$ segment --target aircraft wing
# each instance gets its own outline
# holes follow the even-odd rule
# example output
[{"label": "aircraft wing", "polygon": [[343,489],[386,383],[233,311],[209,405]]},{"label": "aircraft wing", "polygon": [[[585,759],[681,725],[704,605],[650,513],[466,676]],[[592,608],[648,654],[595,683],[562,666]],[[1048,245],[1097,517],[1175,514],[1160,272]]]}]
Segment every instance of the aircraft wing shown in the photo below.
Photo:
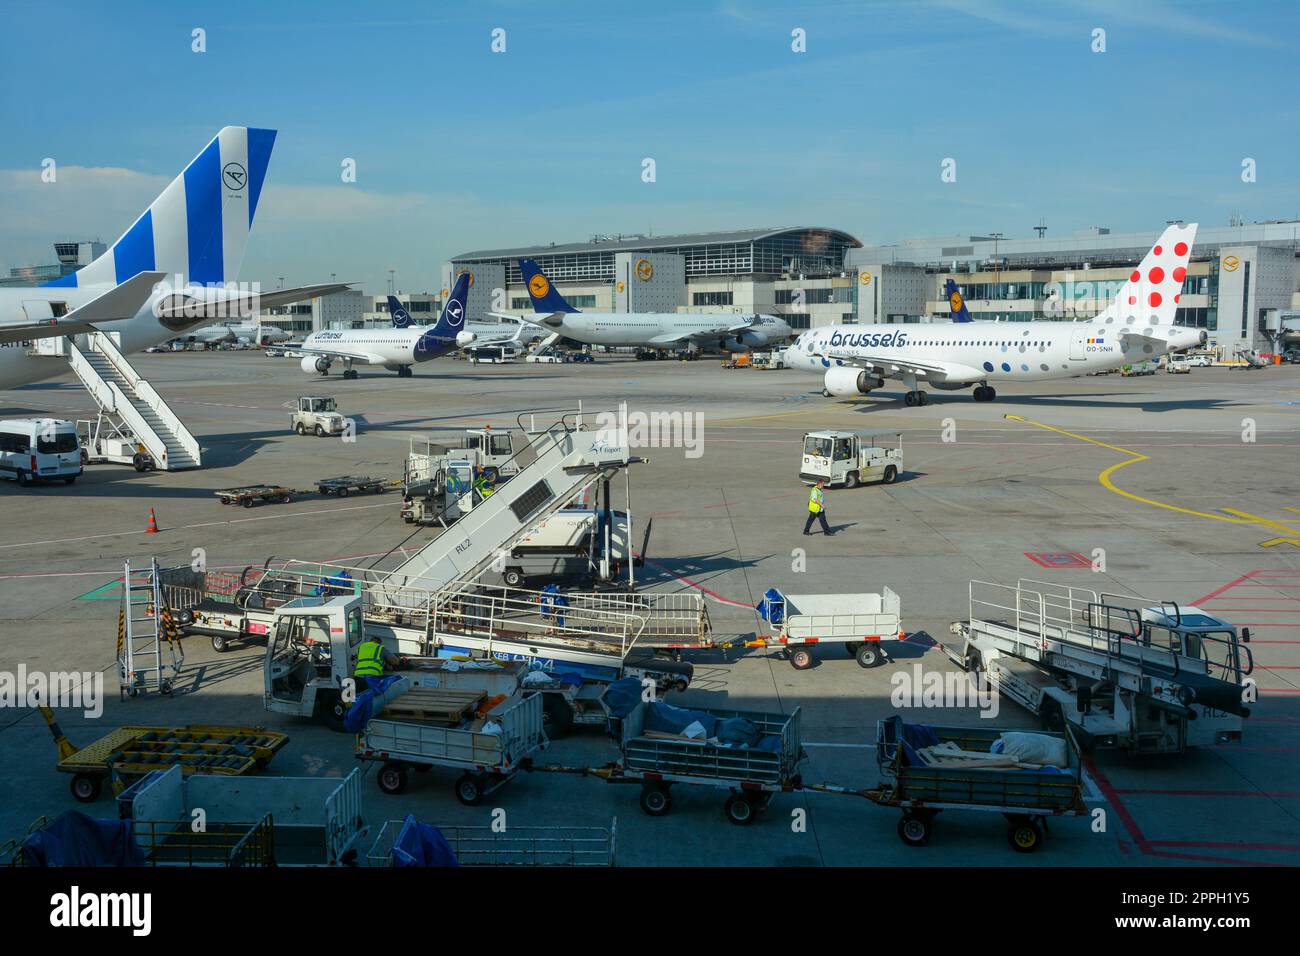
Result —
[{"label": "aircraft wing", "polygon": [[156,284],[166,279],[167,274],[162,272],[141,272],[82,306],[58,318],[0,325],[0,343],[18,342],[96,331],[96,323],[127,320],[134,317],[148,301]]},{"label": "aircraft wing", "polygon": [[235,290],[233,294],[193,301],[184,301],[159,309],[160,319],[178,316],[195,317],[195,309],[201,305],[203,315],[210,315],[217,318],[228,318],[233,315],[253,315],[258,309],[263,310],[348,290],[353,283],[327,283],[259,293]]},{"label": "aircraft wing", "polygon": [[570,313],[556,312],[544,315],[539,314],[529,317],[503,313],[489,312],[485,314],[496,318],[509,320],[537,327],[548,332],[554,331],[555,327],[561,323],[565,315]]},{"label": "aircraft wing", "polygon": [[987,374],[973,367],[957,363],[936,361],[929,362],[912,359],[901,359],[895,356],[851,354],[831,350],[812,353],[834,364],[867,370],[883,378],[894,378],[909,374],[931,381],[958,383],[981,382]]},{"label": "aircraft wing", "polygon": [[706,328],[676,333],[665,333],[649,340],[649,344],[653,346],[667,346],[699,339],[709,339],[721,335],[726,335],[746,331],[752,328],[754,324],[754,318],[746,318],[741,320]]},{"label": "aircraft wing", "polygon": [[330,358],[348,359],[365,364],[385,364],[388,360],[376,354],[358,349],[301,345],[293,348],[294,352],[302,356],[320,356]]}]

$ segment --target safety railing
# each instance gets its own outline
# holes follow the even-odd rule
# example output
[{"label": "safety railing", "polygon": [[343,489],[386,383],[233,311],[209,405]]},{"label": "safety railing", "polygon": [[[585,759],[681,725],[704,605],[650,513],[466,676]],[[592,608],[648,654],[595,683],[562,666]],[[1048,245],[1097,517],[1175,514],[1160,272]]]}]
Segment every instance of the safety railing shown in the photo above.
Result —
[{"label": "safety railing", "polygon": [[[438,827],[461,866],[614,866],[616,862],[617,840],[617,817],[607,827],[512,826],[498,833],[490,827],[462,826]],[[390,820],[385,822],[366,857],[369,866],[393,867],[393,847],[405,824],[404,820]]]}]

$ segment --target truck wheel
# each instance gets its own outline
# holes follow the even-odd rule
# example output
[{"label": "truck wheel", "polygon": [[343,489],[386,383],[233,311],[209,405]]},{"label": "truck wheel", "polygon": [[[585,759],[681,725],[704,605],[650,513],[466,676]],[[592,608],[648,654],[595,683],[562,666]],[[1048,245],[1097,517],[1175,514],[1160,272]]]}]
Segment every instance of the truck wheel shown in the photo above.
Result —
[{"label": "truck wheel", "polygon": [[229,644],[225,636],[214,633],[210,637],[212,649],[218,653],[224,653],[229,650]]},{"label": "truck wheel", "polygon": [[669,791],[663,784],[645,784],[642,789],[640,797],[640,805],[643,812],[652,817],[667,815],[672,809],[672,799]]},{"label": "truck wheel", "polygon": [[573,719],[573,713],[567,701],[561,696],[557,694],[543,694],[542,730],[550,740],[557,740],[567,736],[572,727]]},{"label": "truck wheel", "polygon": [[867,642],[859,646],[855,654],[855,658],[860,666],[864,668],[870,668],[878,666],[883,662],[884,657],[877,642]]},{"label": "truck wheel", "polygon": [[909,812],[905,812],[897,825],[897,831],[900,838],[906,845],[917,847],[928,845],[933,824],[928,816]]},{"label": "truck wheel", "polygon": [[344,720],[348,707],[336,693],[317,699],[316,710],[316,718],[332,731],[344,732]]},{"label": "truck wheel", "polygon": [[394,795],[402,793],[406,787],[408,777],[406,769],[398,762],[388,762],[383,765],[376,778],[379,787],[385,794]]},{"label": "truck wheel", "polygon": [[859,473],[856,471],[850,471],[845,478],[845,488],[848,489],[856,488],[859,484]]},{"label": "truck wheel", "polygon": [[253,508],[256,499],[251,498],[246,498],[242,503],[243,507],[248,508]]},{"label": "truck wheel", "polygon": [[1008,841],[1014,850],[1021,853],[1031,853],[1038,849],[1041,845],[1043,837],[1042,831],[1036,822],[1029,816],[1018,815],[1010,818],[1007,834]]},{"label": "truck wheel", "polygon": [[456,782],[454,786],[455,795],[459,802],[468,806],[474,806],[479,804],[483,797],[482,779],[477,774],[464,773]]},{"label": "truck wheel", "polygon": [[514,568],[507,568],[503,573],[503,579],[506,585],[512,587],[517,587],[521,585],[524,579],[521,570]]},{"label": "truck wheel", "polygon": [[32,480],[30,474],[21,470],[17,470],[15,477],[16,483],[21,487],[26,487],[30,485]]},{"label": "truck wheel", "polygon": [[335,493],[337,497],[342,498],[347,497],[349,493],[348,489],[345,487],[339,487]]},{"label": "truck wheel", "polygon": [[724,805],[724,812],[728,820],[735,825],[744,826],[752,824],[758,816],[758,806],[746,794],[731,794]]},{"label": "truck wheel", "polygon": [[84,773],[75,774],[70,783],[70,789],[73,796],[78,802],[88,803],[97,800],[100,794],[103,780],[99,777]]},{"label": "truck wheel", "polygon": [[789,656],[789,660],[793,668],[797,670],[806,670],[813,666],[814,661],[812,652],[810,648],[801,645],[797,645],[789,648],[788,652]]},{"label": "truck wheel", "polygon": [[319,438],[320,437],[324,437],[325,433],[324,428],[319,424],[315,424],[313,431],[315,436]]},{"label": "truck wheel", "polygon": [[306,431],[304,426],[302,422],[298,422],[295,426],[295,431],[298,436],[304,436]]},{"label": "truck wheel", "polygon": [[885,468],[882,480],[884,484],[890,484],[894,483],[897,477],[897,470],[895,466],[890,465]]}]

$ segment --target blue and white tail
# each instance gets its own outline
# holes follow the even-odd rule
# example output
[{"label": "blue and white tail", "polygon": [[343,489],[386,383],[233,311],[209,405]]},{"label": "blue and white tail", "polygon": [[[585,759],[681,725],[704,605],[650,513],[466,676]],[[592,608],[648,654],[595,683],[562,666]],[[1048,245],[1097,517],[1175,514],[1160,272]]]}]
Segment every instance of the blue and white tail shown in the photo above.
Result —
[{"label": "blue and white tail", "polygon": [[387,299],[388,308],[391,318],[393,328],[403,329],[413,326],[415,323],[409,312],[394,295],[389,295]]},{"label": "blue and white tail", "polygon": [[519,262],[522,276],[534,308],[535,312],[543,314],[564,313],[576,313],[580,311],[570,305],[553,286],[535,261],[530,259],[520,259]]},{"label": "blue and white tail", "polygon": [[223,128],[106,253],[78,271],[47,284],[55,286],[115,286],[142,271],[161,271],[173,278],[179,274],[183,283],[206,286],[236,282],[276,136],[275,130],[231,126]]},{"label": "blue and white tail", "polygon": [[464,329],[466,305],[471,279],[470,271],[462,271],[457,277],[435,327],[435,331],[444,334],[454,335]]},{"label": "blue and white tail", "polygon": [[972,317],[967,308],[960,290],[955,281],[950,278],[946,280],[946,290],[952,321],[956,323],[968,323],[973,321]]}]

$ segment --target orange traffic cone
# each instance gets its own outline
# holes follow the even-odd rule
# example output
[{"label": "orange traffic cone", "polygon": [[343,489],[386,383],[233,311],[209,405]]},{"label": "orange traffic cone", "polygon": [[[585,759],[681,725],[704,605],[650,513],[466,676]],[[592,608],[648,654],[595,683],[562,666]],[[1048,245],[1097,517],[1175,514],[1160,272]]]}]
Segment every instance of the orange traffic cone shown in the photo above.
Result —
[{"label": "orange traffic cone", "polygon": [[158,533],[158,527],[154,510],[151,506],[149,510],[148,524],[146,530],[147,533]]}]

